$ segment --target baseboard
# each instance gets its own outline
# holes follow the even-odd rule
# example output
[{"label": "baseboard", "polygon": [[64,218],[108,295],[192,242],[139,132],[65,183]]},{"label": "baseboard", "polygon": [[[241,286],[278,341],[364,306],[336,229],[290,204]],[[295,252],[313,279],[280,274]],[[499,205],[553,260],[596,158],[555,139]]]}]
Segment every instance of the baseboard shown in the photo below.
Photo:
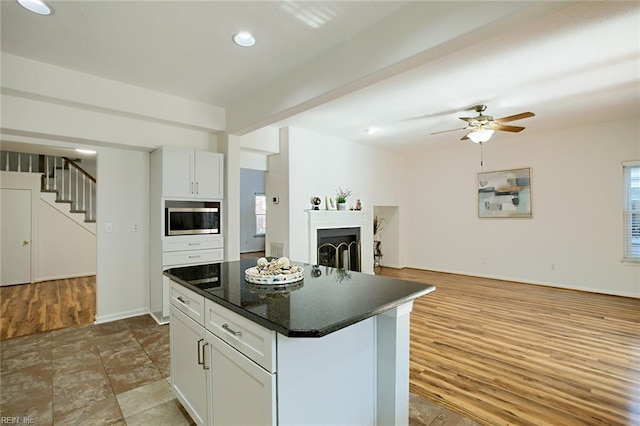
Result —
[{"label": "baseboard", "polygon": [[149,308],[148,307],[127,311],[121,312],[105,315],[97,315],[96,317],[95,324],[105,323],[128,318],[142,315],[146,314],[150,314]]},{"label": "baseboard", "polygon": [[640,294],[635,293],[612,291],[608,289],[599,289],[590,287],[576,286],[571,286],[560,283],[547,282],[530,280],[524,280],[520,278],[513,278],[487,274],[473,274],[466,272],[453,271],[449,270],[429,269],[405,266],[406,267],[394,268],[389,269],[411,269],[421,271],[427,271],[472,277],[492,279],[502,281],[506,281],[531,285],[543,286],[561,289],[600,294],[623,297],[636,298],[640,298]]},{"label": "baseboard", "polygon": [[92,272],[85,272],[87,273],[71,274],[58,276],[44,277],[40,277],[35,280],[34,283],[36,283],[48,281],[60,280],[77,278],[93,276],[96,276],[96,272],[90,273]]}]

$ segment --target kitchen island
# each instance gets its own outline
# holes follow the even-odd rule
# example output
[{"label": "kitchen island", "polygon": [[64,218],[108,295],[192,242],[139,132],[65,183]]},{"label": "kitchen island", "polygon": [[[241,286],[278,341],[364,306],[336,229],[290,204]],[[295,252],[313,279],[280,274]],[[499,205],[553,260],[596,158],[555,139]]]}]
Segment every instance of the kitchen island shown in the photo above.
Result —
[{"label": "kitchen island", "polygon": [[321,266],[297,264],[305,269],[303,281],[279,285],[262,285],[245,282],[244,271],[256,264],[256,258],[239,261],[175,268],[164,272],[170,280],[171,320],[171,380],[175,394],[197,424],[314,425],[402,425],[408,423],[409,331],[409,316],[414,299],[435,290],[434,286]]}]

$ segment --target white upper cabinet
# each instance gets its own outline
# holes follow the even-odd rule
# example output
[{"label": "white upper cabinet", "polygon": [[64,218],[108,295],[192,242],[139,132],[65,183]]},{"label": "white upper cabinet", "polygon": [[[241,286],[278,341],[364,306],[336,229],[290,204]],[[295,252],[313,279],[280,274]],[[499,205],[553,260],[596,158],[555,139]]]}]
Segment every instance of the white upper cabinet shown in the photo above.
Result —
[{"label": "white upper cabinet", "polygon": [[223,199],[223,181],[224,159],[223,154],[209,152],[195,151],[195,169],[194,173],[195,179],[195,194],[196,198],[204,198]]},{"label": "white upper cabinet", "polygon": [[223,199],[224,155],[217,153],[201,151],[185,150],[177,148],[163,147],[162,152],[162,193],[163,197],[210,199]]}]

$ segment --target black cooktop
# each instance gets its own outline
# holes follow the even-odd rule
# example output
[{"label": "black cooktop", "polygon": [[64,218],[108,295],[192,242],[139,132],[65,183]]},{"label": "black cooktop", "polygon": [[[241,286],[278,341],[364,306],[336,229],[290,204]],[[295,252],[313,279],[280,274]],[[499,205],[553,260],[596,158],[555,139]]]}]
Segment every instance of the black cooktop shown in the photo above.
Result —
[{"label": "black cooktop", "polygon": [[408,281],[322,266],[293,262],[304,269],[304,280],[294,283],[274,286],[253,284],[245,281],[243,271],[256,265],[257,258],[237,261],[173,268],[165,271],[165,275],[175,281],[217,303],[228,308],[253,321],[289,337],[320,337],[391,309],[435,290],[434,286]]}]

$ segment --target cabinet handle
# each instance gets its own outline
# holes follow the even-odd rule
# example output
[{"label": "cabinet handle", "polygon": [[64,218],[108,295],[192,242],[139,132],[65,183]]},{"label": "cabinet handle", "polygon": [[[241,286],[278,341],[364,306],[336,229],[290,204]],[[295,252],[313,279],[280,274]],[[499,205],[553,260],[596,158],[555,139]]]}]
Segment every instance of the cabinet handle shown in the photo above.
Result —
[{"label": "cabinet handle", "polygon": [[188,243],[189,246],[199,246],[202,244],[198,242],[199,243]]},{"label": "cabinet handle", "polygon": [[199,194],[198,185],[200,183],[196,182],[195,186],[196,184],[196,194]]},{"label": "cabinet handle", "polygon": [[[198,361],[198,365],[203,365],[203,369],[204,367],[204,361],[201,357],[204,353],[203,349],[201,352],[201,344],[204,340],[205,339],[199,339],[197,342],[197,347],[198,345],[197,351]],[[202,346],[203,348],[204,346],[204,345]]]},{"label": "cabinet handle", "polygon": [[190,191],[193,195],[194,191],[194,183],[192,180],[191,184],[191,188]]},{"label": "cabinet handle", "polygon": [[189,306],[190,302],[191,301],[183,299],[182,296],[178,296],[177,299],[178,300],[184,304]]},{"label": "cabinet handle", "polygon": [[235,336],[242,336],[242,331],[238,331],[232,330],[228,324],[229,323],[226,323],[222,325],[222,328],[229,333],[234,335]]},{"label": "cabinet handle", "polygon": [[202,255],[189,255],[188,257],[189,259],[198,258],[202,257]]},{"label": "cabinet handle", "polygon": [[206,341],[202,346],[202,354],[203,364],[202,362],[203,368],[204,370],[208,370],[210,367],[207,365],[206,360],[206,356],[205,347],[209,345],[208,341],[207,343]]}]

